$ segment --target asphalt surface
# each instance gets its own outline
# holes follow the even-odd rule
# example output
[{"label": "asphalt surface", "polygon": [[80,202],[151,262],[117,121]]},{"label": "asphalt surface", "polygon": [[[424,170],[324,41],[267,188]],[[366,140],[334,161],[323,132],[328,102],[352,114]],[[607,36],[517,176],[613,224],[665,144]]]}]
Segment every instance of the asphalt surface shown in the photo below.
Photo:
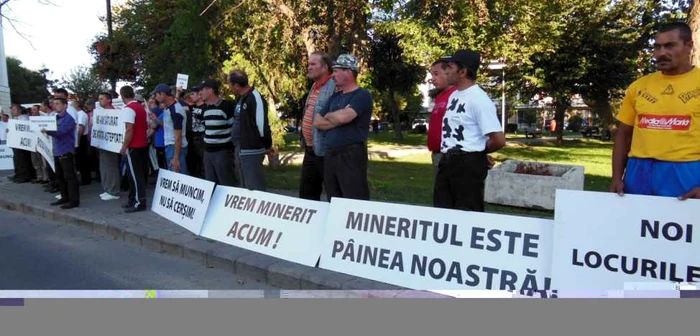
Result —
[{"label": "asphalt surface", "polygon": [[5,210],[0,210],[0,290],[100,290],[131,289],[204,290],[208,289],[225,290],[277,290],[268,285],[237,276],[227,271],[214,269],[183,259],[155,252],[76,227]]}]

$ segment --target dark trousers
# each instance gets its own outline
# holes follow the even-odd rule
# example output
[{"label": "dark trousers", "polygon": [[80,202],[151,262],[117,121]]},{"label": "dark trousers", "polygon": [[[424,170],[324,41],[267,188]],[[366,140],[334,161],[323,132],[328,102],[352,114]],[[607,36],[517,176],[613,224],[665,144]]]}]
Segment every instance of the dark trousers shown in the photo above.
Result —
[{"label": "dark trousers", "polygon": [[91,172],[92,171],[89,156],[89,147],[88,143],[87,135],[82,135],[79,140],[79,146],[77,149],[76,158],[76,162],[77,168],[80,173],[80,180],[81,184],[85,185],[90,184],[92,179]]},{"label": "dark trousers", "polygon": [[[52,187],[56,187],[57,189],[57,180],[56,173],[51,167],[47,160],[47,168],[49,182],[49,186]],[[56,159],[52,157],[51,160],[54,160],[54,166],[57,170],[57,163]]]},{"label": "dark trousers", "polygon": [[99,148],[95,147],[92,147],[89,143],[87,144],[88,150],[88,155],[89,159],[88,163],[90,168],[90,171],[95,173],[96,175],[96,179],[97,181],[101,181],[100,169],[100,162],[99,164],[100,157],[99,152]]},{"label": "dark trousers", "polygon": [[70,153],[62,156],[55,157],[56,167],[56,180],[59,191],[63,200],[68,200],[68,203],[72,205],[78,206],[80,202],[79,187],[75,166],[75,158],[74,154]]},{"label": "dark trousers", "polygon": [[441,159],[438,165],[438,171],[435,182],[433,198],[434,207],[441,208],[462,210],[480,212],[484,212],[484,198],[485,182],[488,172],[487,156],[485,152],[478,152],[468,153],[464,152],[457,154],[444,154]]},{"label": "dark trousers", "polygon": [[33,179],[33,168],[31,158],[31,152],[25,150],[17,149],[13,148],[13,158],[14,170],[15,174],[14,176],[15,180],[27,181]]},{"label": "dark trousers", "polygon": [[126,156],[126,162],[129,187],[128,202],[135,207],[146,207],[146,186],[149,161],[149,148],[147,147],[129,149]]},{"label": "dark trousers", "polygon": [[303,199],[320,201],[323,188],[324,176],[324,157],[316,155],[312,147],[306,147],[301,172],[300,186],[299,193],[299,197]]},{"label": "dark trousers", "polygon": [[368,181],[367,177],[368,157],[367,144],[354,144],[339,148],[327,150],[324,160],[324,180],[326,188],[326,192],[329,199],[333,197],[362,200],[370,200]]},{"label": "dark trousers", "polygon": [[203,135],[194,135],[188,142],[188,150],[186,158],[187,166],[191,176],[199,178],[205,178],[206,173],[203,162],[204,154],[204,148]]},{"label": "dark trousers", "polygon": [[205,151],[203,157],[203,162],[206,180],[213,182],[219,185],[234,187],[238,185],[238,180],[237,182],[234,166],[234,152],[232,148],[230,149],[225,149],[211,152]]},{"label": "dark trousers", "polygon": [[165,147],[156,147],[156,150],[158,165],[160,169],[166,169],[167,171],[167,165],[165,153]]}]

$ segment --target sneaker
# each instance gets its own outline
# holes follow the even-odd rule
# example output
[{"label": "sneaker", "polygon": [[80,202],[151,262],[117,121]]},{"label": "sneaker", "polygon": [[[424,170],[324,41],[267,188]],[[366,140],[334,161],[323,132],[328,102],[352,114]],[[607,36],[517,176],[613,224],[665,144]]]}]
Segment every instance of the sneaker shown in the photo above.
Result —
[{"label": "sneaker", "polygon": [[146,211],[147,210],[146,206],[140,205],[142,206],[126,208],[124,211],[126,213],[133,213],[137,212]]},{"label": "sneaker", "polygon": [[54,202],[50,203],[51,206],[57,206],[67,204],[70,202],[67,200],[60,199]]},{"label": "sneaker", "polygon": [[107,195],[109,194],[106,192],[104,192],[98,196],[101,198],[103,198]]},{"label": "sneaker", "polygon": [[117,200],[120,199],[120,196],[112,195],[108,193],[107,194],[107,195],[103,197],[102,198],[103,201]]},{"label": "sneaker", "polygon": [[54,197],[57,199],[61,199],[61,195],[59,194]]}]

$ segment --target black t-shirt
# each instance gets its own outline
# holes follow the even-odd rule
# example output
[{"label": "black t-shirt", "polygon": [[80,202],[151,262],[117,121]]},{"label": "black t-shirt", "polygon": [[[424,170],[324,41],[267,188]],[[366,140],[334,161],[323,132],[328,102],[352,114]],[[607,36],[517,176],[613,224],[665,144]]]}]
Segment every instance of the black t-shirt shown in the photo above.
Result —
[{"label": "black t-shirt", "polygon": [[353,144],[357,144],[364,143],[367,139],[369,131],[369,126],[373,109],[373,100],[370,92],[363,88],[359,88],[349,93],[337,92],[331,97],[326,105],[320,112],[322,116],[343,109],[349,105],[356,112],[357,117],[350,122],[346,124],[336,127],[325,132],[325,142],[327,148],[338,148]]}]

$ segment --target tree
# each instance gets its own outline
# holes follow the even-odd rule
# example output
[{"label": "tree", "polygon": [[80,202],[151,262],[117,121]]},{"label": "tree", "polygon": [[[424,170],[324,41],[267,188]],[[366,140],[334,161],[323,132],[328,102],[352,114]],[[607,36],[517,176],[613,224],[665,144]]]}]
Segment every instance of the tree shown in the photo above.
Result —
[{"label": "tree", "polygon": [[71,71],[67,76],[62,79],[61,84],[68,90],[74,93],[80,99],[84,100],[93,99],[97,99],[97,94],[100,92],[107,91],[111,88],[105,82],[96,75],[94,69],[86,67],[80,66],[71,70]]},{"label": "tree", "polygon": [[45,74],[49,71],[45,69],[37,71],[30,70],[22,66],[22,61],[12,57],[7,57],[8,80],[11,88],[11,99],[12,103],[24,104],[33,103],[40,103],[49,96],[48,85],[52,83],[47,79]]},{"label": "tree", "polygon": [[403,139],[400,111],[397,101],[396,95],[409,95],[414,92],[417,86],[425,76],[426,72],[426,68],[420,65],[407,61],[403,55],[403,50],[399,44],[400,37],[394,34],[385,32],[379,27],[375,32],[370,47],[370,52],[369,65],[371,69],[371,77],[373,86],[382,93],[382,97],[386,100],[390,114],[393,120],[397,140]]}]

